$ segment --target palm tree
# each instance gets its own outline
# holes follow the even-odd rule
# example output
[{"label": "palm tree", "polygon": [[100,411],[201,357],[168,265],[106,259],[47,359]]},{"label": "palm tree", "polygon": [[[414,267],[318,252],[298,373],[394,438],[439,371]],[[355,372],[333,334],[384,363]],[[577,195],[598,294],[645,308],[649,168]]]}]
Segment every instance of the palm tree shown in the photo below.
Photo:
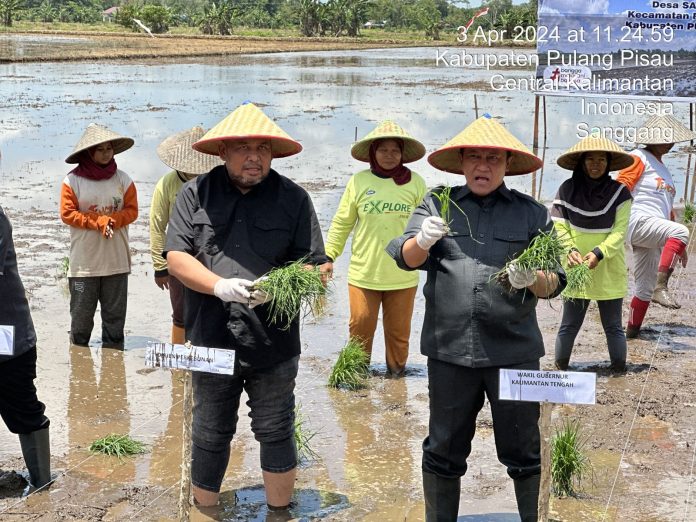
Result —
[{"label": "palm tree", "polygon": [[13,21],[15,12],[18,11],[21,6],[21,0],[0,0],[0,21],[3,25],[8,27],[12,26]]}]

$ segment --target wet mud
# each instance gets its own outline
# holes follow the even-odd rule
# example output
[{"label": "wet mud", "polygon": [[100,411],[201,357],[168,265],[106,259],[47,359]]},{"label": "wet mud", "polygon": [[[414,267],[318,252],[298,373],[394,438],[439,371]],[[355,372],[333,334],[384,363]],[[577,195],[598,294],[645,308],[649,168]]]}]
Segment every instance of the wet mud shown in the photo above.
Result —
[{"label": "wet mud", "polygon": [[[148,206],[156,180],[167,171],[153,152],[166,135],[197,123],[214,124],[251,93],[246,84],[257,81],[254,96],[293,135],[301,137],[306,150],[297,157],[273,162],[278,171],[298,181],[311,193],[323,231],[327,229],[349,174],[362,167],[348,155],[357,127],[361,136],[387,112],[433,149],[474,118],[472,91],[461,91],[462,75],[424,66],[431,50],[400,50],[391,57],[398,66],[372,67],[386,56],[376,52],[246,56],[228,64],[225,60],[122,64],[103,69],[86,64],[0,66],[7,97],[0,104],[2,164],[0,170],[0,202],[13,223],[21,275],[27,289],[38,336],[37,389],[51,419],[53,466],[57,479],[50,489],[21,499],[21,476],[0,475],[0,520],[176,520],[181,457],[182,382],[180,373],[144,367],[146,342],[169,340],[170,312],[168,296],[154,285],[148,245]],[[424,302],[419,291],[414,314],[408,371],[404,379],[386,379],[381,327],[377,332],[368,389],[353,392],[329,389],[326,384],[331,367],[347,338],[348,306],[346,279],[348,255],[339,257],[325,314],[302,324],[303,353],[296,391],[317,457],[300,465],[295,506],[284,520],[267,513],[261,489],[258,445],[250,432],[247,408],[243,403],[219,508],[192,511],[192,520],[248,520],[423,521],[420,460],[428,419],[426,359],[418,353]],[[591,307],[575,346],[570,370],[597,372],[597,405],[554,407],[553,426],[578,418],[592,469],[577,498],[551,498],[553,520],[678,521],[695,519],[694,456],[696,445],[696,325],[696,262],[677,269],[671,284],[682,309],[674,311],[651,305],[641,338],[629,341],[628,372],[611,374],[605,339],[595,305]],[[129,231],[134,263],[130,280],[125,352],[101,348],[98,313],[89,349],[68,345],[69,305],[62,268],[70,237],[57,214],[60,183],[68,168],[63,162],[87,122],[95,119],[136,137],[136,147],[116,159],[138,186],[141,214]],[[490,411],[486,405],[479,418],[468,472],[462,482],[460,521],[518,521],[512,483],[495,454]],[[498,109],[515,133],[528,139],[531,102],[520,92],[506,97],[478,91],[480,110]],[[127,433],[146,444],[148,453],[124,460],[90,454],[89,443],[110,433]],[[547,352],[541,364],[550,369],[562,304],[557,300],[539,303],[538,314]],[[18,439],[0,424],[0,470],[24,471]],[[423,161],[413,166],[431,185],[462,182],[458,177],[435,172]],[[555,136],[546,153],[547,166],[574,140],[572,136]],[[687,154],[685,150],[670,157],[681,195]],[[566,101],[554,106],[554,116],[563,126],[573,119],[574,105]],[[550,168],[544,180],[545,200],[553,195],[563,174]],[[510,180],[511,187],[530,192],[530,176]],[[381,78],[398,79],[409,86],[373,86]],[[466,81],[486,81],[472,73]]]}]

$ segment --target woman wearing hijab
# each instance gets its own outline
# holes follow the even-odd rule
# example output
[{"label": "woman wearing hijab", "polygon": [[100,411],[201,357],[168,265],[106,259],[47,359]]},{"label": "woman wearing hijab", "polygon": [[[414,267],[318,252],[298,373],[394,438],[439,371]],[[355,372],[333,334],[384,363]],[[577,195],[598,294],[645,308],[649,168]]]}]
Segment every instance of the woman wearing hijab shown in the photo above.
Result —
[{"label": "woman wearing hijab", "polygon": [[634,201],[628,226],[627,241],[632,247],[635,294],[631,302],[629,319],[626,331],[627,338],[637,338],[651,300],[667,308],[675,309],[680,307],[668,290],[669,280],[678,261],[685,267],[688,259],[686,249],[689,239],[689,232],[687,227],[674,221],[673,203],[676,193],[674,181],[662,158],[671,150],[675,143],[696,139],[696,135],[672,116],[665,115],[652,117],[637,130],[636,143],[646,145],[631,152],[635,162],[619,174],[618,181],[626,185],[633,195]]},{"label": "woman wearing hijab", "polygon": [[600,317],[607,341],[612,371],[625,371],[626,355],[626,339],[622,326],[622,303],[627,291],[627,273],[624,244],[631,208],[631,195],[627,188],[610,177],[609,172],[625,168],[632,163],[633,159],[611,140],[591,136],[582,140],[558,158],[557,163],[563,168],[572,171],[572,177],[561,185],[554,200],[551,214],[559,237],[568,249],[567,266],[571,267],[583,263],[587,264],[591,270],[591,281],[584,290],[566,290],[562,319],[555,345],[555,362],[557,368],[567,371],[575,339],[582,325],[590,300],[597,301]]},{"label": "woman wearing hijab", "polygon": [[206,133],[202,127],[197,126],[190,129],[167,137],[157,148],[158,157],[173,170],[161,178],[158,182],[153,193],[150,211],[150,248],[154,269],[155,284],[161,289],[168,290],[172,309],[172,331],[171,342],[175,344],[184,344],[186,340],[184,329],[184,286],[179,280],[169,274],[167,262],[162,255],[164,248],[167,228],[170,216],[173,212],[177,195],[185,183],[199,175],[205,174],[222,163],[218,157],[198,152],[191,147]]},{"label": "woman wearing hijab", "polygon": [[124,328],[127,306],[128,273],[132,270],[127,227],[138,217],[137,189],[130,177],[117,167],[113,156],[132,147],[134,142],[131,138],[123,137],[101,125],[90,124],[65,162],[78,165],[67,175],[62,184],[60,211],[62,221],[70,226],[71,239],[69,265],[69,279],[71,323],[70,338],[72,344],[87,346],[92,332],[94,315],[98,302],[101,308],[102,330],[102,347],[124,349]]},{"label": "woman wearing hijab", "polygon": [[426,190],[424,179],[403,164],[421,159],[425,154],[425,147],[393,122],[387,120],[382,122],[370,133],[351,147],[351,155],[357,160],[369,163],[369,168],[353,175],[348,182],[327,236],[326,251],[331,263],[341,255],[348,237],[353,232],[351,255],[348,277],[350,309],[349,334],[362,342],[366,353],[370,356],[380,308],[382,306],[386,354],[387,376],[403,377],[408,355],[411,320],[419,274],[400,270],[384,249],[391,239],[402,234],[411,213],[424,197]]}]

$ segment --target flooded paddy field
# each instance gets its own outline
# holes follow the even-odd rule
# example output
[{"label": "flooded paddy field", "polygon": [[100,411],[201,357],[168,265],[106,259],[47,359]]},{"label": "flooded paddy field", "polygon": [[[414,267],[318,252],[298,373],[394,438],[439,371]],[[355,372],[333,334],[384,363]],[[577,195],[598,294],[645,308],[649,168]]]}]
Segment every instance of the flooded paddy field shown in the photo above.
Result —
[{"label": "flooded paddy field", "polygon": [[[148,208],[155,182],[168,171],[155,154],[156,145],[169,134],[199,124],[209,128],[246,99],[256,102],[305,148],[293,158],[274,160],[273,168],[306,187],[313,199],[323,230],[327,229],[349,175],[364,167],[349,156],[350,145],[382,119],[391,117],[433,151],[475,118],[475,107],[498,118],[528,146],[532,145],[534,97],[526,92],[493,92],[487,86],[492,71],[435,67],[435,48],[355,51],[333,51],[130,62],[0,64],[0,102],[0,202],[12,221],[21,275],[29,293],[39,350],[37,387],[51,419],[53,466],[59,478],[49,491],[20,500],[16,482],[0,480],[0,520],[176,520],[181,454],[182,381],[178,373],[144,368],[144,348],[149,340],[168,341],[170,326],[169,297],[155,286],[148,246]],[[696,518],[694,455],[696,444],[695,262],[675,275],[673,285],[683,309],[672,312],[652,305],[646,318],[647,336],[629,342],[628,373],[610,376],[607,349],[596,308],[591,308],[574,350],[571,369],[597,372],[597,406],[556,406],[553,422],[579,418],[593,469],[580,498],[551,500],[555,520],[684,521]],[[329,370],[347,338],[348,306],[346,280],[348,253],[339,258],[326,315],[305,321],[297,398],[314,437],[311,444],[319,457],[303,464],[298,474],[296,520],[418,521],[424,519],[420,472],[421,443],[427,431],[428,409],[426,362],[418,351],[423,312],[422,293],[417,298],[407,376],[399,380],[386,379],[381,330],[376,337],[369,388],[353,393],[326,388]],[[124,353],[102,348],[96,336],[88,349],[68,345],[68,298],[60,264],[68,252],[68,231],[58,217],[59,186],[69,167],[63,162],[89,122],[99,122],[135,139],[135,146],[115,159],[137,184],[141,213],[130,229],[133,259]],[[488,407],[481,413],[469,470],[461,485],[460,521],[518,521],[511,481],[495,455]],[[203,512],[194,509],[192,520],[276,520],[265,512],[257,450],[243,405],[219,509]],[[547,203],[567,174],[555,166],[556,157],[577,140],[574,129],[579,120],[601,127],[636,125],[646,118],[640,115],[608,116],[581,114],[577,98],[548,98],[546,169],[534,183]],[[125,461],[90,455],[87,448],[94,439],[113,433],[127,433],[148,445],[148,453]],[[18,439],[2,425],[0,429],[0,470],[23,470]],[[551,353],[560,317],[560,300],[537,307],[547,349]],[[463,178],[433,170],[423,159],[412,166],[430,185],[462,183]],[[684,148],[667,156],[681,197],[690,160]],[[510,178],[509,186],[531,193],[532,175]],[[502,70],[506,76],[529,75],[529,70]],[[547,355],[541,363],[550,368],[553,356]],[[674,108],[682,121],[685,104]]]}]

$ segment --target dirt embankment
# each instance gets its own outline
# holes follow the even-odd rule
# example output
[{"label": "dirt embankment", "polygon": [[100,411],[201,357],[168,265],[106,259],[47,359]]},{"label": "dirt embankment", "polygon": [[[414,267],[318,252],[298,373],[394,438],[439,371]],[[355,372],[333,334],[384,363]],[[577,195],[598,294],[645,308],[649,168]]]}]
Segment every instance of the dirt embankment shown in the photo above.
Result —
[{"label": "dirt embankment", "polygon": [[[144,34],[49,31],[28,32],[0,34],[0,63],[20,62],[63,61],[131,59],[230,55],[277,52],[344,50],[397,47],[414,47],[452,45],[451,41],[409,40],[369,40],[353,38],[260,37],[240,36],[168,35],[149,36]],[[21,38],[21,42],[2,42],[2,36]],[[55,39],[60,39],[62,44],[56,45]]]}]

